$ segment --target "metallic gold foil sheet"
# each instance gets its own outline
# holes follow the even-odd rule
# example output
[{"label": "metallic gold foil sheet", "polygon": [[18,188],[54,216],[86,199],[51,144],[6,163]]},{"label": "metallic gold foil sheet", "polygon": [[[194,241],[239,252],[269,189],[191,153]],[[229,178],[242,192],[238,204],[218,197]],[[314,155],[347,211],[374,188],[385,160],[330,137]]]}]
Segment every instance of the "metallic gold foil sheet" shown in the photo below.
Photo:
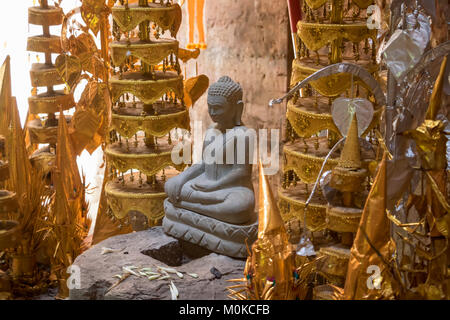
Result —
[{"label": "metallic gold foil sheet", "polygon": [[386,213],[386,156],[385,154],[379,167],[377,175],[373,184],[364,208],[358,231],[354,240],[350,255],[350,259],[345,283],[344,294],[344,299],[373,299],[382,297],[382,290],[378,290],[374,287],[370,288],[366,285],[369,275],[366,269],[371,265],[379,266],[381,273],[381,279],[379,279],[381,287],[389,283],[389,266],[384,263],[390,260],[390,223]]},{"label": "metallic gold foil sheet", "polygon": [[278,300],[295,299],[296,295],[294,285],[295,257],[295,248],[289,243],[287,233],[285,229],[284,224],[275,202],[261,163],[259,165],[260,172],[259,185],[259,215],[258,238],[252,246],[251,253],[247,260],[244,272],[250,284],[251,293],[250,298],[257,299]]},{"label": "metallic gold foil sheet", "polygon": [[42,172],[45,175],[49,174],[55,164],[55,154],[51,153],[49,149],[44,147],[44,148],[36,150],[30,157],[30,161],[32,165],[38,172]]},{"label": "metallic gold foil sheet", "polygon": [[184,95],[183,99],[186,106],[187,107],[193,106],[198,99],[205,93],[208,88],[209,84],[209,78],[205,75],[201,74],[201,75],[194,77],[188,79],[184,81]]},{"label": "metallic gold foil sheet", "polygon": [[200,53],[200,49],[190,50],[179,48],[178,50],[177,57],[182,61],[185,63],[192,59],[197,59]]},{"label": "metallic gold foil sheet", "polygon": [[438,120],[435,121],[431,120],[425,120],[419,127],[412,131],[408,131],[402,134],[415,140],[418,151],[420,155],[422,167],[429,170],[445,170],[447,166],[446,153],[446,142],[447,140],[444,131],[445,127],[442,121]]},{"label": "metallic gold foil sheet", "polygon": [[[426,119],[435,120],[440,108],[442,104],[442,93],[445,81],[445,73],[447,62],[448,56],[445,56],[441,64],[440,71],[437,79],[436,79],[429,105],[426,115]],[[447,84],[449,81],[447,78]]]},{"label": "metallic gold foil sheet", "polygon": [[362,186],[368,175],[368,170],[360,168],[358,169],[347,168],[343,168],[338,165],[332,169],[332,174],[330,184],[330,186],[343,192],[357,192],[361,190]]}]

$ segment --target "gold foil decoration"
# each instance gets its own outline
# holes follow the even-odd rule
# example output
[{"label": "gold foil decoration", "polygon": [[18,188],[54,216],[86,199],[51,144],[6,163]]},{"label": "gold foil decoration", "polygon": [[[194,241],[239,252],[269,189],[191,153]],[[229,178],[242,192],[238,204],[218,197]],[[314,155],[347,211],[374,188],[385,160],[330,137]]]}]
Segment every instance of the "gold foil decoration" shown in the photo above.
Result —
[{"label": "gold foil decoration", "polygon": [[159,143],[158,149],[152,151],[156,153],[144,153],[142,148],[144,144],[142,139],[140,139],[136,147],[130,145],[129,150],[124,147],[120,147],[118,143],[110,144],[107,146],[105,152],[107,160],[112,166],[121,172],[125,172],[131,169],[136,169],[149,176],[153,175],[168,166],[171,166],[180,171],[183,170],[186,165],[183,163],[177,165],[172,162],[171,149],[168,145],[163,146]]},{"label": "gold foil decoration", "polygon": [[10,108],[12,96],[11,89],[10,58],[8,54],[0,69],[0,134],[6,137],[8,136],[8,129],[11,118],[11,108]]},{"label": "gold foil decoration", "polygon": [[[344,3],[344,0],[332,0],[334,1],[328,0],[305,0],[306,4],[312,9],[315,10],[321,7],[325,4],[330,3],[337,6],[343,7]],[[374,0],[351,0],[352,4],[356,4],[359,8],[364,9],[365,9],[370,5],[374,3]]]},{"label": "gold foil decoration", "polygon": [[414,130],[405,132],[402,134],[415,140],[417,148],[421,157],[422,162],[421,164],[424,169],[445,170],[447,165],[446,154],[446,139],[444,131],[445,127],[441,120],[425,120],[419,127]]},{"label": "gold foil decoration", "polygon": [[[110,207],[107,200],[106,190],[106,185],[110,179],[106,173],[105,176],[102,187],[102,191],[100,196],[99,207],[95,225],[93,234],[92,239],[92,246],[112,236],[129,233],[133,231],[131,225],[125,226],[121,226],[120,220],[112,220],[108,215]],[[105,173],[110,172],[110,165],[106,163]],[[123,208],[129,204],[121,204],[118,208]],[[138,200],[138,203],[142,203],[142,200]],[[119,210],[117,214],[121,214]]]},{"label": "gold foil decoration", "polygon": [[118,66],[124,63],[126,59],[130,56],[141,59],[144,62],[151,65],[155,65],[171,54],[177,54],[178,50],[178,41],[165,39],[163,40],[152,41],[151,43],[144,43],[137,39],[131,39],[130,42],[124,41],[110,43],[111,55],[114,65]]},{"label": "gold foil decoration", "polygon": [[[351,249],[351,253],[344,290],[344,299],[372,299],[387,298],[382,294],[389,291],[389,287],[392,287],[391,277],[388,264],[391,258],[390,223],[386,213],[386,155],[384,155],[365,205],[357,233]],[[377,266],[381,271],[380,277],[373,280],[374,287],[369,288],[367,284],[368,278],[371,274],[367,273],[367,268],[372,265]],[[379,289],[375,288],[376,285]]]},{"label": "gold foil decoration", "polygon": [[44,87],[57,85],[64,84],[64,80],[63,80],[55,66],[49,65],[42,63],[33,63],[30,71],[30,75],[31,83],[32,87]]},{"label": "gold foil decoration", "polygon": [[179,47],[177,57],[182,61],[185,63],[189,61],[191,59],[197,59],[200,53],[200,51],[198,48],[194,50],[187,50]]},{"label": "gold foil decoration", "polygon": [[69,89],[69,90],[73,90],[74,87],[77,83],[80,77],[82,69],[81,66],[81,62],[79,58],[75,56],[69,56],[65,54],[61,54],[56,58],[55,63],[55,67],[59,75],[63,80]]},{"label": "gold foil decoration", "polygon": [[52,237],[50,238],[49,255],[51,259],[52,268],[52,272],[56,277],[59,284],[58,299],[63,299],[67,298],[69,294],[69,290],[67,286],[67,279],[69,276],[67,269],[81,252],[80,248],[83,239],[77,231],[78,229],[75,210],[69,203],[68,196],[71,190],[66,190],[61,174],[58,167],[53,173],[55,188],[55,199],[53,204],[51,221],[53,222],[52,229]]},{"label": "gold foil decoration", "polygon": [[84,21],[89,28],[93,32],[96,37],[100,29],[101,20],[103,15],[107,15],[109,12],[109,8],[105,4],[105,0],[83,0],[81,8],[81,15]]},{"label": "gold foil decoration", "polygon": [[[311,155],[304,151],[300,151],[302,146],[301,142],[295,145],[291,144],[287,144],[283,147],[284,159],[283,168],[283,172],[294,171],[297,176],[305,183],[314,183],[316,180],[324,160],[324,157],[320,156]],[[329,158],[327,162],[324,169],[326,171],[330,170],[336,166],[338,162],[338,159]],[[319,140],[319,145],[321,143],[323,139]],[[308,148],[315,148],[312,145]]]},{"label": "gold foil decoration", "polygon": [[[347,73],[341,73],[337,74],[333,74],[310,82],[308,83],[319,93],[327,97],[334,97],[343,93],[351,87],[351,81],[352,75]],[[324,67],[325,65],[318,66],[310,60],[300,58],[302,59],[294,59],[292,63],[291,86],[293,86],[302,80]],[[377,71],[377,66],[372,64],[371,61],[361,65],[370,72],[373,73]],[[367,89],[369,89],[366,84],[357,77],[354,77],[353,82],[355,86],[359,85]]]},{"label": "gold foil decoration", "polygon": [[445,78],[445,73],[447,62],[448,56],[445,56],[441,64],[440,71],[435,83],[426,115],[426,119],[431,120],[435,120],[436,117],[442,104],[442,93],[445,80],[448,82]]},{"label": "gold foil decoration", "polygon": [[368,29],[366,23],[340,24],[330,24],[312,23],[301,21],[299,21],[297,25],[298,30],[297,32],[299,37],[307,48],[312,51],[316,51],[338,39],[345,39],[354,43],[358,43],[369,38],[376,42],[376,29]]},{"label": "gold foil decoration", "polygon": [[362,164],[361,163],[360,148],[357,122],[356,113],[354,113],[351,122],[344,145],[340,158],[338,162],[338,166],[344,168],[361,168]]},{"label": "gold foil decoration", "polygon": [[[298,136],[303,138],[307,138],[323,130],[328,129],[340,134],[339,130],[334,123],[332,117],[329,113],[317,113],[302,109],[301,105],[294,104],[291,99],[288,103],[287,108],[286,116],[290,124]],[[302,103],[303,100],[309,98],[303,98],[298,102]]]},{"label": "gold foil decoration", "polygon": [[114,215],[118,219],[124,219],[130,211],[137,211],[142,213],[151,221],[161,219],[164,215],[163,201],[168,197],[162,189],[160,193],[154,193],[136,192],[131,185],[129,186],[130,182],[127,182],[127,187],[123,187],[118,183],[110,181],[106,184],[105,189],[108,204]]},{"label": "gold foil decoration", "polygon": [[298,192],[297,186],[292,189],[282,190],[278,190],[278,206],[282,217],[285,222],[295,219],[299,221],[303,224],[306,217],[306,226],[310,231],[314,232],[322,230],[326,228],[326,216],[327,204],[324,198],[313,198],[313,201],[309,204],[305,215],[306,200],[308,195],[304,192]]},{"label": "gold foil decoration", "polygon": [[[31,144],[55,144],[57,141],[57,126],[44,126],[44,122],[39,118],[29,121],[27,125],[27,129],[30,139]],[[70,121],[71,116],[67,116],[66,120]],[[59,116],[56,116],[56,119],[59,119]]]},{"label": "gold foil decoration", "polygon": [[250,299],[281,300],[294,299],[297,293],[293,290],[294,284],[295,260],[295,248],[289,243],[287,233],[285,229],[284,224],[275,202],[262,166],[260,161],[259,166],[260,175],[259,180],[259,216],[258,237],[252,246],[252,250],[247,260],[244,272],[248,281],[250,290]]},{"label": "gold foil decoration", "polygon": [[29,113],[33,115],[41,113],[56,113],[59,109],[60,104],[63,108],[63,110],[69,109],[75,106],[75,104],[72,93],[66,94],[61,90],[54,90],[54,93],[51,95],[45,93],[34,96],[28,97],[29,109]]},{"label": "gold foil decoration", "polygon": [[172,36],[175,37],[181,24],[182,15],[180,6],[178,4],[174,4],[167,7],[148,7],[130,6],[127,8],[122,6],[114,7],[112,9],[112,17],[119,27],[124,32],[128,32],[136,28],[141,23],[147,21],[153,22],[164,31],[169,30]]},{"label": "gold foil decoration", "polygon": [[[56,274],[59,284],[58,298],[63,299],[67,297],[69,292],[66,281],[68,277],[67,269],[73,262],[76,257],[81,253],[82,243],[88,232],[91,220],[87,216],[87,207],[84,196],[85,187],[81,180],[76,161],[76,156],[72,149],[69,137],[66,121],[58,121],[58,132],[56,158],[56,165],[53,173],[55,189],[55,199],[52,212],[54,218],[49,220],[54,222],[52,227],[53,233],[51,248],[55,248],[51,254],[52,266],[52,273]],[[65,119],[61,109],[60,108],[60,118]]]},{"label": "gold foil decoration", "polygon": [[68,129],[64,114],[60,111],[58,126],[57,142],[56,165],[57,169],[60,174],[60,178],[65,189],[68,200],[78,198],[84,191],[84,190],[76,161],[76,155],[73,150],[69,137]]},{"label": "gold foil decoration", "polygon": [[329,229],[338,232],[349,232],[356,233],[358,229],[359,224],[362,214],[362,210],[357,208],[343,207],[332,207],[330,206],[327,210],[326,216],[327,222],[327,229]]},{"label": "gold foil decoration", "polygon": [[135,76],[124,74],[121,80],[117,75],[110,78],[110,84],[112,95],[112,103],[116,102],[124,93],[131,93],[146,104],[151,104],[157,101],[162,96],[169,91],[173,92],[179,97],[181,97],[183,93],[183,82],[182,77],[173,72],[166,72],[164,77],[160,76],[159,72],[156,72],[158,80],[143,80],[146,78],[138,79]]},{"label": "gold foil decoration", "polygon": [[84,148],[91,154],[104,140],[108,132],[108,128],[110,124],[111,100],[107,83],[101,83],[91,79],[86,86],[79,100],[77,109],[74,114],[71,124],[70,133],[75,152],[79,155]]},{"label": "gold foil decoration", "polygon": [[30,161],[29,161],[25,142],[23,130],[21,126],[20,118],[15,97],[12,98],[11,111],[12,116],[11,123],[11,132],[8,144],[8,154],[10,178],[11,190],[15,191],[18,197],[19,201],[27,191],[27,188],[30,183],[31,165]]},{"label": "gold foil decoration", "polygon": [[131,116],[116,114],[112,114],[111,128],[117,131],[122,137],[131,138],[139,131],[143,131],[150,136],[162,137],[169,133],[173,128],[177,128],[189,130],[190,127],[189,122],[189,115],[188,110],[182,110],[176,113],[166,114],[155,116]]}]

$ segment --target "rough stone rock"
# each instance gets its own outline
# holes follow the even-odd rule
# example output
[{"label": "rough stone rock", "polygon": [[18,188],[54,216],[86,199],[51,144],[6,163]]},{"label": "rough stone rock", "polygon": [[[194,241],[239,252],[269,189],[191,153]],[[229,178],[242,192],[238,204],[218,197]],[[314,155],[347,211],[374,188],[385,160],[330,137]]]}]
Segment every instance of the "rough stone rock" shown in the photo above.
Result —
[{"label": "rough stone rock", "polygon": [[[74,265],[80,266],[81,276],[81,289],[70,289],[70,299],[75,300],[79,299],[108,300],[124,299],[143,300],[147,299],[166,300],[171,298],[168,280],[149,280],[144,276],[139,277],[131,275],[115,287],[110,289],[118,280],[114,275],[123,274],[122,267],[131,266],[152,268],[155,272],[157,266],[168,267],[170,265],[147,255],[149,253],[167,261],[179,260],[185,262],[180,266],[174,268],[184,274],[183,280],[173,273],[171,278],[179,292],[179,300],[217,299],[227,299],[226,287],[231,284],[225,280],[236,278],[242,278],[245,261],[231,258],[213,253],[192,260],[182,255],[181,246],[177,239],[168,236],[164,234],[161,227],[156,227],[150,229],[109,238],[92,247],[76,258]],[[102,247],[121,250],[101,255]],[[219,270],[222,276],[219,280],[210,271],[213,267]],[[185,273],[198,273],[198,279],[193,278]]]}]

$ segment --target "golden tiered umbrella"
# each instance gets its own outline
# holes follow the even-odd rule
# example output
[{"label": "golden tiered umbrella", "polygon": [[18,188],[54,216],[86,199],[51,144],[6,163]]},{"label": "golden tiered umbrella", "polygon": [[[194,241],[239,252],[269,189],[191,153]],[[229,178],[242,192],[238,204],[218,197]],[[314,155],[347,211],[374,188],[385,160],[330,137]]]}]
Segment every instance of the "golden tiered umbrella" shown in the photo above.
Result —
[{"label": "golden tiered umbrella", "polygon": [[[31,83],[34,90],[38,87],[46,87],[47,91],[39,94],[35,94],[28,99],[29,105],[29,115],[35,115],[33,120],[27,122],[27,129],[31,145],[48,144],[44,147],[31,154],[32,165],[49,174],[51,167],[51,162],[54,161],[58,118],[55,114],[61,105],[63,110],[67,110],[75,106],[75,104],[72,93],[61,90],[55,90],[53,86],[65,84],[65,82],[59,73],[52,60],[52,54],[58,54],[62,53],[61,42],[61,37],[50,34],[50,26],[54,26],[61,25],[63,18],[63,12],[62,8],[48,5],[48,0],[41,0],[39,6],[30,7],[28,10],[28,22],[31,24],[42,26],[43,34],[41,35],[29,37],[27,43],[27,50],[45,54],[45,59],[44,63],[33,63],[30,73]],[[37,114],[47,114],[46,118],[39,118]]]},{"label": "golden tiered umbrella", "polygon": [[[113,33],[115,40],[110,45],[112,64],[112,75],[109,81],[113,104],[111,124],[112,139],[105,150],[108,172],[105,173],[104,195],[101,200],[99,216],[100,221],[106,221],[105,207],[114,220],[120,220],[120,227],[129,224],[129,212],[138,212],[146,216],[149,227],[160,223],[164,214],[163,201],[166,197],[164,190],[164,181],[184,168],[185,163],[175,164],[172,160],[171,151],[175,140],[171,132],[174,128],[189,130],[189,113],[185,102],[183,80],[177,55],[180,51],[177,39],[161,38],[163,31],[170,31],[171,37],[176,37],[181,21],[181,7],[173,3],[158,3],[141,0],[137,2],[125,2],[121,5],[112,7]],[[192,104],[207,89],[208,83],[206,76],[200,76],[200,80],[194,81],[190,86],[188,103]],[[97,223],[94,233],[94,243],[119,232],[110,222],[106,228]],[[187,60],[191,55],[184,52]]]},{"label": "golden tiered umbrella", "polygon": [[[246,263],[244,272],[246,284],[228,287],[231,297],[238,299],[277,300],[295,299],[297,292],[294,290],[295,274],[296,269],[295,264],[295,247],[289,243],[287,233],[282,219],[263,169],[261,162],[259,164],[259,181],[258,238],[253,244]],[[241,281],[239,279],[231,281]],[[238,288],[243,288],[240,290],[235,290]]]},{"label": "golden tiered umbrella", "polygon": [[[329,74],[311,81],[288,101],[286,115],[286,142],[283,147],[283,186],[278,190],[279,204],[283,219],[291,227],[303,222],[310,231],[325,231],[327,202],[320,194],[315,194],[309,205],[305,216],[305,203],[321,168],[325,157],[342,135],[331,114],[332,102],[343,94],[359,97],[367,97],[373,102],[371,89],[362,79],[349,73],[342,72]],[[365,18],[356,15],[340,0],[314,1],[302,1],[302,20],[297,23],[298,52],[292,63],[291,87],[326,66],[337,63],[355,63],[375,75],[378,69],[375,59],[376,51],[376,29],[368,29]],[[361,136],[372,136],[373,129],[379,125],[382,110],[381,105],[375,104],[375,111],[373,119]],[[339,151],[331,155],[325,166],[324,171],[330,170],[338,164]],[[363,10],[372,4],[372,0],[351,1],[352,4]],[[374,155],[362,154],[364,168]],[[290,232],[294,241],[298,238],[300,232]],[[326,130],[326,135],[318,135]]]}]

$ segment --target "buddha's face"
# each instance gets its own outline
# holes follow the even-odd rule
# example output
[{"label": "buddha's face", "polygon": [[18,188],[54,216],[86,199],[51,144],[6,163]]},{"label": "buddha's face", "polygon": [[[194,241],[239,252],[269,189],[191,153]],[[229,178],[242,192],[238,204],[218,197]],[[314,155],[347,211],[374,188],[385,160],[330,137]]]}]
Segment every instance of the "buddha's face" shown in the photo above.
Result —
[{"label": "buddha's face", "polygon": [[208,111],[210,116],[213,121],[217,123],[223,128],[232,128],[235,126],[236,110],[236,106],[229,103],[225,97],[221,96],[208,96]]}]

